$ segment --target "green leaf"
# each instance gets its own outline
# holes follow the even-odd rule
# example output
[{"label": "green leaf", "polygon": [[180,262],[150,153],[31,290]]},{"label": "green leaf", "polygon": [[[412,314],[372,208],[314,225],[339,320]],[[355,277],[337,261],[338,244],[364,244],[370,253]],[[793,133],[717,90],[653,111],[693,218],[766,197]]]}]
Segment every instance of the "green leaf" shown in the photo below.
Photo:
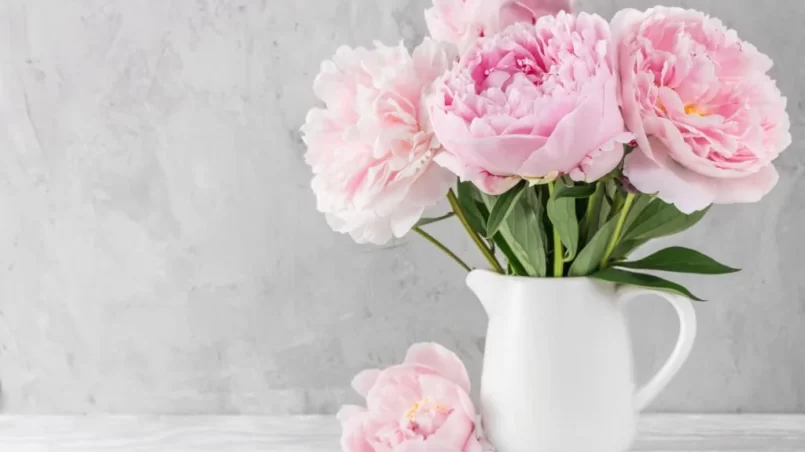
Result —
[{"label": "green leaf", "polygon": [[587,201],[586,212],[581,221],[581,236],[580,241],[585,243],[594,236],[600,226],[601,210],[604,203],[604,195],[605,189],[602,183],[597,183],[595,192]]},{"label": "green leaf", "polygon": [[524,191],[527,185],[527,181],[520,181],[515,187],[499,196],[492,207],[486,229],[486,237],[489,238],[493,237],[505,220],[511,213]]},{"label": "green leaf", "polygon": [[[511,262],[517,271],[515,262],[518,262],[525,276],[545,277],[547,273],[547,259],[545,247],[545,234],[542,224],[542,218],[544,214],[544,209],[536,194],[536,190],[526,190],[524,195],[515,205],[511,213],[500,228],[498,233],[504,243],[508,245],[511,254],[514,258]],[[493,197],[484,194],[483,199],[487,206],[492,205],[495,201]],[[504,245],[496,239],[498,246],[505,255]]]},{"label": "green leaf", "polygon": [[615,199],[619,191],[617,186],[614,181],[610,180],[604,184],[605,190],[605,196],[609,206],[612,207],[615,205]]},{"label": "green leaf", "polygon": [[611,206],[610,217],[618,215],[621,211],[625,203],[626,199],[626,194],[620,191],[617,187],[614,195]]},{"label": "green leaf", "polygon": [[591,276],[592,278],[627,285],[631,285],[669,291],[683,295],[696,301],[706,301],[697,297],[684,287],[678,284],[653,275],[631,272],[618,269],[608,268]]},{"label": "green leaf", "polygon": [[640,239],[636,240],[621,240],[614,250],[612,255],[612,259],[617,260],[625,259],[633,252],[637,249],[642,246],[650,240],[648,239]]},{"label": "green leaf", "polygon": [[567,186],[557,182],[556,187],[556,191],[554,195],[554,199],[571,198],[575,199],[582,198],[587,198],[593,195],[596,191],[596,184],[589,184],[573,186]]},{"label": "green leaf", "polygon": [[623,238],[619,241],[611,257],[615,260],[621,260],[627,257],[634,251],[649,241],[649,239],[628,239],[625,234],[630,230],[642,213],[654,199],[652,195],[637,194],[628,214],[623,229],[624,233]]},{"label": "green leaf", "polygon": [[510,273],[511,274],[519,276],[529,276],[529,274],[520,262],[518,257],[500,232],[498,232],[493,239],[498,248],[506,258],[509,265]]},{"label": "green leaf", "polygon": [[600,263],[603,258],[610,240],[617,227],[618,218],[616,217],[606,222],[596,233],[593,237],[581,251],[573,262],[568,275],[575,277],[590,275],[598,269]]},{"label": "green leaf", "polygon": [[436,223],[455,216],[455,213],[451,212],[444,215],[438,217],[432,218],[422,218],[416,223],[415,227],[422,227],[431,224]]},{"label": "green leaf", "polygon": [[[504,255],[508,264],[509,274],[521,276],[529,276],[524,268],[501,233],[498,232],[491,241]],[[472,188],[474,191],[473,193],[477,199],[475,203],[477,209],[483,219],[484,229],[485,231],[485,224],[489,217],[489,211],[484,201],[485,194],[482,194],[473,184]],[[489,197],[490,205],[494,203],[493,198]]]},{"label": "green leaf", "polygon": [[624,240],[649,239],[664,237],[685,231],[700,221],[708,211],[708,208],[688,215],[681,212],[672,204],[667,204],[659,200],[655,200],[646,207],[635,220],[624,236]]},{"label": "green leaf", "polygon": [[627,217],[623,230],[625,232],[629,231],[632,227],[641,214],[646,208],[654,199],[653,195],[637,194]]},{"label": "green leaf", "polygon": [[560,238],[566,249],[565,261],[571,261],[576,255],[578,246],[579,234],[579,227],[575,207],[575,199],[571,198],[567,198],[557,199],[553,197],[547,202],[547,210],[548,216],[553,226],[559,234]]},{"label": "green leaf", "polygon": [[459,182],[457,188],[457,195],[460,206],[470,227],[476,232],[482,236],[486,237],[486,217],[482,214],[476,201],[477,189],[471,182]]},{"label": "green leaf", "polygon": [[604,186],[604,200],[601,207],[600,214],[599,227],[609,220],[617,211],[615,208],[615,199],[618,189],[614,180],[609,180],[601,184]]},{"label": "green leaf", "polygon": [[697,251],[682,247],[670,247],[657,252],[645,258],[632,262],[621,262],[614,265],[621,267],[636,269],[653,270],[684,273],[707,274],[716,275],[734,273],[740,270],[728,267]]},{"label": "green leaf", "polygon": [[581,234],[584,229],[584,220],[586,213],[588,205],[592,198],[577,198],[574,203],[575,205],[576,217],[579,221],[580,235],[580,243],[582,240],[582,236]]}]

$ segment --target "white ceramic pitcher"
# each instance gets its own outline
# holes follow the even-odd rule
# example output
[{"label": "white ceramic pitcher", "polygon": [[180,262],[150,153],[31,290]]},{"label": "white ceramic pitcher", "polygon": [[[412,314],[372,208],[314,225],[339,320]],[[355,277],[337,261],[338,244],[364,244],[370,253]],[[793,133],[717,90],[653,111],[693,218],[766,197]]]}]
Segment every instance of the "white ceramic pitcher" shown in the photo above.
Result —
[{"label": "white ceramic pitcher", "polygon": [[[637,415],[664,389],[688,357],[696,334],[696,318],[692,303],[686,298],[664,292],[631,287],[618,288],[613,284],[586,278],[527,278],[506,276],[483,270],[475,270],[467,277],[467,283],[480,299],[488,314],[489,320],[481,385],[482,422],[485,435],[498,452],[622,452],[628,449],[635,436]],[[679,339],[668,361],[648,384],[636,390],[633,373],[633,359],[630,337],[622,308],[625,303],[642,295],[657,295],[673,305],[680,319]]]}]

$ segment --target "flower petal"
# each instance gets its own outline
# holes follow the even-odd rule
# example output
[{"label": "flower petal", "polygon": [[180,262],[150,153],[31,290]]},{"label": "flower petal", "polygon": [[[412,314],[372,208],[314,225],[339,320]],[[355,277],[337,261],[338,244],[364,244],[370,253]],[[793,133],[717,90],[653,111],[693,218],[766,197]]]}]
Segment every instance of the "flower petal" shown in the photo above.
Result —
[{"label": "flower petal", "polygon": [[363,371],[362,371],[355,376],[352,381],[352,386],[355,391],[363,397],[366,398],[369,392],[376,382],[382,371],[378,369],[368,369]]},{"label": "flower petal", "polygon": [[468,417],[465,413],[458,411],[453,411],[438,430],[428,437],[425,442],[428,446],[428,450],[434,450],[435,447],[443,448],[442,450],[446,451],[450,450],[455,451],[461,451],[466,445],[468,440],[473,434],[475,430],[475,425],[474,420]]},{"label": "flower petal", "polygon": [[779,174],[773,165],[769,165],[756,173],[748,175],[740,179],[724,179],[717,181],[718,191],[716,196],[715,203],[722,204],[745,203],[753,203],[758,201],[772,190],[776,185],[779,180]]},{"label": "flower petal", "polygon": [[470,381],[466,368],[463,363],[455,353],[436,343],[420,343],[410,347],[406,355],[405,364],[414,364],[426,367],[435,370],[438,374],[454,383],[469,393],[470,391]]},{"label": "flower petal", "polygon": [[[628,177],[631,184],[643,193],[650,194],[656,193],[661,200],[674,205],[681,211],[688,214],[705,208],[713,203],[716,198],[716,192],[711,184],[707,181],[705,177],[691,172],[673,162],[670,158],[666,158],[661,165],[649,158],[638,149],[636,149],[626,157],[624,167],[624,175]],[[654,139],[652,143],[655,149],[664,146]]]},{"label": "flower petal", "polygon": [[342,423],[342,425],[350,421],[354,416],[362,414],[366,412],[366,408],[354,405],[343,405],[336,414],[336,418]]}]

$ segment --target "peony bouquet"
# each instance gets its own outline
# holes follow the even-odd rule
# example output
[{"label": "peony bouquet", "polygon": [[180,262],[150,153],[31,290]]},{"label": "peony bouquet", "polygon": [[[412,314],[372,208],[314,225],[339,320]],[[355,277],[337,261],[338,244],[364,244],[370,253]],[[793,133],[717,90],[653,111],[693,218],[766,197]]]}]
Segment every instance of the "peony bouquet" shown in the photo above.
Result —
[{"label": "peony bouquet", "polygon": [[[779,178],[772,162],[791,142],[785,99],[768,73],[773,61],[718,20],[696,11],[658,6],[644,12],[629,9],[619,12],[610,23],[595,14],[572,14],[569,0],[438,0],[424,15],[432,38],[427,38],[410,53],[402,44],[390,47],[377,43],[373,49],[341,47],[332,59],[323,63],[313,89],[326,106],[311,110],[302,129],[318,207],[334,230],[351,235],[359,243],[381,244],[414,230],[465,268],[471,267],[424,229],[426,224],[456,218],[495,272],[534,277],[590,276],[614,282],[667,289],[693,297],[683,286],[639,270],[717,274],[735,271],[694,250],[675,246],[634,262],[627,257],[646,241],[684,231],[700,221],[711,205],[756,202],[772,189]],[[452,211],[436,218],[424,218],[425,210],[446,197]]]},{"label": "peony bouquet", "polygon": [[[570,0],[436,0],[425,16],[430,35],[410,52],[405,46],[341,47],[321,68],[313,89],[325,107],[311,110],[302,129],[318,207],[334,230],[351,235],[359,243],[381,244],[415,231],[468,271],[468,264],[424,229],[429,223],[457,219],[495,273],[529,277],[590,277],[617,283],[669,290],[696,299],[686,288],[645,271],[721,274],[736,271],[696,251],[681,247],[666,248],[640,260],[629,260],[630,253],[650,240],[678,233],[695,225],[712,205],[760,201],[779,181],[772,161],[791,143],[785,99],[768,73],[773,61],[717,19],[690,9],[656,7],[646,11],[622,10],[610,22],[594,14],[574,13]],[[451,353],[435,346],[415,346],[402,366],[361,374],[353,384],[367,399],[368,407],[342,410],[346,450],[423,450],[423,443],[443,447],[429,450],[479,451],[466,371]],[[451,404],[438,406],[418,398],[425,384]],[[447,197],[451,211],[433,219],[424,217],[425,211]],[[397,414],[412,403],[403,420]]]}]

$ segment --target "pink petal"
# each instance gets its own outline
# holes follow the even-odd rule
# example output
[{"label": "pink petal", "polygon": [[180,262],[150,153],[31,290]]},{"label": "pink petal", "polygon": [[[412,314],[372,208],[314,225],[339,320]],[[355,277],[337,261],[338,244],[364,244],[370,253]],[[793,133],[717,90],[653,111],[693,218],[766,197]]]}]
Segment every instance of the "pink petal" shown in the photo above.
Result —
[{"label": "pink petal", "polygon": [[382,371],[378,369],[368,369],[363,371],[362,371],[353,378],[352,382],[352,386],[355,391],[363,397],[366,398],[369,392],[376,382]]},{"label": "pink petal", "polygon": [[[604,108],[605,99],[601,88],[590,88],[588,94],[572,112],[561,119],[543,148],[539,151],[533,153],[516,174],[532,177],[541,177],[553,172],[567,173],[575,167],[586,154],[598,148],[602,141],[599,137],[599,133],[603,119],[602,112]],[[578,133],[582,130],[593,132],[591,133]],[[613,135],[623,130],[614,130]]]},{"label": "pink petal", "polygon": [[472,418],[475,419],[477,415],[474,405],[470,397],[469,393],[462,391],[457,392],[459,406],[463,412]]},{"label": "pink petal", "polygon": [[608,174],[619,164],[623,157],[624,153],[624,144],[631,142],[634,136],[630,133],[625,132],[618,135],[612,140],[606,143],[599,149],[589,154],[576,169],[572,170],[568,175],[575,181],[594,182]]},{"label": "pink petal", "polygon": [[404,362],[407,364],[414,364],[426,367],[435,370],[440,375],[450,381],[458,385],[466,392],[470,392],[470,382],[468,373],[463,363],[455,353],[436,343],[420,343],[410,347],[408,351]]},{"label": "pink petal", "polygon": [[510,135],[498,136],[486,119],[475,119],[468,127],[464,120],[453,114],[449,114],[439,109],[432,109],[431,114],[434,129],[447,153],[454,155],[465,164],[483,168],[489,172],[502,176],[507,176],[517,171],[530,154],[544,146],[547,138],[538,136],[526,135]]},{"label": "pink petal", "polygon": [[365,429],[364,421],[368,420],[364,414],[353,415],[342,423],[342,433],[340,441],[341,448],[345,452],[374,452],[373,448],[368,441],[367,433]]},{"label": "pink petal", "polygon": [[402,444],[398,446],[394,449],[394,452],[449,452],[446,450],[442,450],[434,449],[428,446],[423,438],[418,437],[406,441]]},{"label": "pink petal", "polygon": [[746,203],[752,203],[758,201],[772,190],[779,180],[779,174],[773,165],[769,165],[758,172],[739,179],[722,179],[717,181],[718,187],[718,192],[714,203],[721,204]]},{"label": "pink petal", "polygon": [[350,434],[342,437],[340,443],[343,452],[376,452],[374,448],[369,444],[366,438],[357,434]]},{"label": "pink petal", "polygon": [[[502,136],[478,138],[474,139],[471,145],[471,150],[466,156],[462,156],[465,160],[485,169],[489,172],[501,176],[508,176],[517,173],[531,155],[538,154],[548,141],[546,137],[526,135],[506,135]],[[500,157],[505,154],[505,158]]]},{"label": "pink petal", "polygon": [[474,421],[459,411],[453,411],[447,418],[442,426],[434,433],[427,438],[426,443],[431,451],[434,446],[443,447],[445,451],[450,450],[461,451],[466,444],[470,436],[473,435],[475,429]]},{"label": "pink petal", "polygon": [[419,383],[419,376],[424,372],[413,365],[397,365],[385,369],[379,377],[367,396],[367,406],[369,411],[384,418],[393,419],[398,419],[416,403],[422,400],[423,396]]},{"label": "pink petal", "polygon": [[456,56],[456,52],[455,48],[444,43],[439,43],[429,39],[425,38],[420,46],[413,51],[412,56],[414,67],[419,77],[424,80],[434,80],[450,68]]},{"label": "pink petal", "polygon": [[480,438],[480,443],[482,447],[482,451],[485,452],[496,452],[496,450],[492,444],[484,438]]},{"label": "pink petal", "polygon": [[620,86],[619,101],[623,111],[624,121],[629,131],[633,133],[638,144],[646,155],[651,159],[653,154],[643,123],[640,106],[637,101],[636,76],[634,69],[636,62],[636,57],[629,45],[630,35],[634,34],[634,28],[642,21],[643,13],[634,9],[628,8],[620,11],[613,18],[611,22],[611,36],[608,50],[613,59],[615,66],[614,70],[617,86]]},{"label": "pink petal", "polygon": [[514,187],[521,179],[518,177],[506,177],[493,175],[484,171],[480,171],[470,178],[477,187],[486,194],[493,195],[499,195],[504,193]]},{"label": "pink petal", "polygon": [[[462,452],[484,452],[484,447],[480,440],[476,436],[474,432],[467,441],[463,448]],[[492,450],[494,449],[489,449]]]},{"label": "pink petal", "polygon": [[391,230],[395,237],[400,238],[406,235],[413,228],[423,215],[425,208],[420,206],[400,206],[398,209],[391,213],[388,218],[390,223]]},{"label": "pink petal", "polygon": [[469,180],[469,176],[474,173],[474,171],[470,171],[468,167],[452,153],[446,152],[441,152],[434,158],[434,162],[453,173],[464,181]]},{"label": "pink petal", "polygon": [[[663,166],[650,159],[640,149],[636,149],[625,158],[624,173],[629,179],[630,183],[643,193],[652,194],[656,193],[661,200],[673,204],[681,211],[688,214],[705,208],[714,202],[717,193],[705,177],[691,172],[680,166],[667,157],[663,160]],[[664,145],[652,139],[655,149]]]},{"label": "pink petal", "polygon": [[554,15],[561,11],[572,12],[572,0],[517,0],[504,3],[499,12],[499,30],[505,29],[509,25],[520,22],[529,23],[545,15]]},{"label": "pink petal", "polygon": [[437,164],[429,164],[424,172],[416,182],[411,187],[407,195],[407,199],[415,204],[426,205],[432,205],[444,199],[449,189],[455,181],[455,174],[443,167]]},{"label": "pink petal", "polygon": [[348,422],[356,415],[362,414],[366,412],[366,408],[360,406],[352,405],[343,405],[339,410],[335,417],[342,423],[342,425]]},{"label": "pink petal", "polygon": [[[660,163],[650,160],[637,149],[625,159],[624,173],[635,187],[643,193],[657,193],[659,198],[666,202],[674,204],[681,211],[688,214],[705,208],[711,204],[755,203],[771,191],[778,181],[780,177],[773,165],[768,165],[756,173],[749,174],[743,177],[734,177],[732,173],[727,177],[719,178],[695,172],[680,165],[669,156],[657,154],[661,158]],[[664,145],[652,138],[654,149],[665,150]]]},{"label": "pink petal", "polygon": [[517,177],[513,177],[495,176],[477,167],[471,167],[467,166],[454,155],[447,152],[442,152],[434,158],[434,162],[456,174],[463,181],[472,181],[482,192],[492,195],[498,195],[507,191],[516,185],[521,179]]},{"label": "pink petal", "polygon": [[418,378],[422,394],[436,400],[441,404],[455,410],[463,412],[468,417],[474,419],[477,414],[469,394],[462,387],[451,381],[439,375],[422,374]]}]

